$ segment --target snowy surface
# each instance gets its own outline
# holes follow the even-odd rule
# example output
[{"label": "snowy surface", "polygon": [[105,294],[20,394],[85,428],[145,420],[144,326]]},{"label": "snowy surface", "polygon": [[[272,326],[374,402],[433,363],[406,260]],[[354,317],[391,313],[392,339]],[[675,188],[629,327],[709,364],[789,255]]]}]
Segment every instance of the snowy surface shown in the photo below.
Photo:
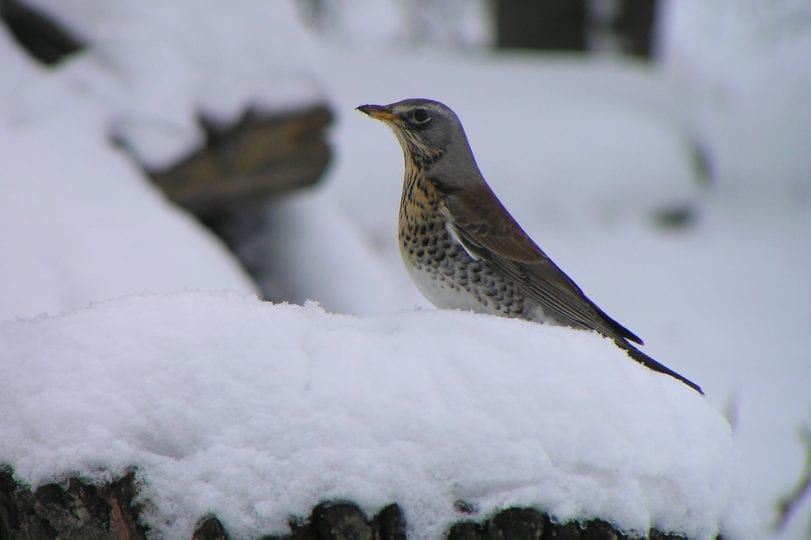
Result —
[{"label": "snowy surface", "polygon": [[0,319],[60,311],[82,306],[93,300],[144,291],[167,292],[185,288],[230,289],[251,291],[255,288],[222,246],[191,218],[165,201],[123,154],[112,147],[105,135],[106,109],[70,87],[64,78],[40,71],[27,62],[5,33],[0,32],[0,64],[17,67],[15,77],[0,77],[0,231],[0,257]]},{"label": "snowy surface", "polygon": [[321,96],[307,61],[312,45],[309,35],[300,29],[292,2],[257,2],[253,0],[237,0],[226,3],[210,1],[183,0],[156,4],[133,1],[100,2],[89,0],[31,0],[31,4],[53,15],[89,45],[89,52],[76,59],[63,76],[109,112],[109,129],[131,147],[145,164],[156,170],[171,165],[177,157],[196,148],[204,138],[198,118],[202,115],[212,122],[233,122],[247,105],[269,110],[310,103]]},{"label": "snowy surface", "polygon": [[412,49],[428,49],[438,46],[473,49],[480,49],[492,42],[494,32],[492,18],[487,16],[493,8],[487,0],[450,0],[419,2],[419,9],[414,9],[414,4],[397,0],[329,0],[316,2],[296,2],[305,22],[318,31],[320,37],[349,47],[402,47]]},{"label": "snowy surface", "polygon": [[808,60],[811,49],[811,4],[803,0],[778,0],[767,5],[751,0],[736,2],[680,2],[673,0],[664,5],[663,14],[667,21],[661,51],[663,72],[668,82],[680,98],[676,106],[687,129],[713,152],[716,177],[726,196],[736,198],[758,197],[767,201],[801,201],[807,204],[811,196],[811,154],[808,150],[811,137],[811,109],[808,105],[811,76]]},{"label": "snowy surface", "polygon": [[464,499],[484,513],[510,505],[534,505],[563,520],[601,516],[628,530],[645,531],[652,526],[704,538],[722,531],[737,538],[751,515],[735,481],[736,452],[728,423],[705,399],[681,383],[632,362],[611,343],[594,334],[460,312],[416,311],[371,318],[329,314],[317,306],[274,305],[231,294],[184,293],[175,295],[129,297],[55,317],[0,324],[0,362],[18,367],[18,375],[0,381],[0,409],[16,412],[0,424],[0,455],[14,463],[18,477],[35,485],[72,471],[93,480],[105,480],[134,466],[154,507],[151,521],[166,538],[188,538],[197,518],[213,511],[238,538],[285,531],[289,515],[301,515],[324,499],[351,498],[373,513],[394,500],[402,505],[414,538],[437,538],[457,518],[452,502]]},{"label": "snowy surface", "polygon": [[[784,0],[774,12],[687,0],[669,3],[662,68],[562,57],[411,52],[319,42],[300,28],[290,4],[241,1],[239,9],[201,1],[145,8],[138,2],[38,1],[96,46],[52,72],[39,69],[0,30],[0,224],[0,320],[48,313],[54,316],[7,322],[0,327],[0,364],[16,375],[0,381],[0,454],[26,482],[46,482],[77,472],[96,479],[136,465],[157,508],[149,523],[183,536],[201,515],[213,511],[243,534],[283,528],[288,513],[303,515],[324,496],[351,497],[372,512],[397,499],[415,531],[437,531],[451,518],[454,499],[475,500],[484,514],[494,506],[523,500],[566,517],[610,516],[624,527],[684,525],[699,536],[722,524],[730,537],[768,537],[776,499],[791,490],[802,471],[804,455],[798,432],[811,410],[811,290],[806,272],[811,265],[810,71],[811,21],[802,3]],[[486,178],[521,224],[600,306],[646,340],[646,352],[700,384],[708,394],[704,400],[670,379],[646,371],[594,335],[431,309],[408,281],[393,241],[402,170],[401,152],[391,132],[352,110],[361,103],[385,103],[416,95],[441,99],[459,113]],[[335,161],[323,188],[269,209],[279,225],[270,255],[289,264],[277,277],[300,303],[315,298],[332,316],[315,307],[273,306],[245,298],[253,289],[222,248],[188,217],[166,204],[132,163],[105,142],[119,135],[150,165],[160,167],[199,142],[198,112],[226,121],[246,103],[271,109],[308,101],[324,92],[336,110]],[[698,210],[696,223],[678,231],[652,227],[652,213],[686,204]],[[710,187],[696,182],[689,142],[699,142],[713,157]],[[805,538],[811,501],[806,500],[781,538]],[[162,294],[119,299],[78,310],[89,303],[144,291]],[[235,290],[237,294],[167,293],[184,289]],[[433,345],[433,357],[414,350],[414,342]],[[792,32],[776,32],[773,26],[787,19]],[[718,411],[732,420],[731,436]]]}]

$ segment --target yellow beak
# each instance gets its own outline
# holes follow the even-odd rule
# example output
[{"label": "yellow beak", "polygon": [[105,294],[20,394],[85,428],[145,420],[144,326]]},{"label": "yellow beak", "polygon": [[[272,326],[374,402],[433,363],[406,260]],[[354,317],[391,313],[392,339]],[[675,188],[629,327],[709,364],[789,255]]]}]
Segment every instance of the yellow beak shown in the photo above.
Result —
[{"label": "yellow beak", "polygon": [[398,118],[387,106],[375,105],[360,105],[356,109],[375,119],[387,122],[393,122]]}]

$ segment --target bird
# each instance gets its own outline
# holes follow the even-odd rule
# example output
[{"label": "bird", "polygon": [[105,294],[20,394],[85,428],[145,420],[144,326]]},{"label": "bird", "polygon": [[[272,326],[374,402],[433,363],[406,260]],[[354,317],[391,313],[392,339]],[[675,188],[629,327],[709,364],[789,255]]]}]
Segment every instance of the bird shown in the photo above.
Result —
[{"label": "bird", "polygon": [[481,173],[460,120],[451,108],[438,101],[414,97],[386,105],[359,105],[357,110],[388,125],[398,139],[404,155],[404,175],[397,230],[399,249],[408,274],[421,293],[434,305],[443,309],[458,309],[594,331],[611,340],[634,360],[655,371],[671,376],[703,394],[699,386],[641,351],[635,345],[643,345],[643,340],[612,318],[586,296],[579,286],[551,260],[520,226],[497,197]]}]

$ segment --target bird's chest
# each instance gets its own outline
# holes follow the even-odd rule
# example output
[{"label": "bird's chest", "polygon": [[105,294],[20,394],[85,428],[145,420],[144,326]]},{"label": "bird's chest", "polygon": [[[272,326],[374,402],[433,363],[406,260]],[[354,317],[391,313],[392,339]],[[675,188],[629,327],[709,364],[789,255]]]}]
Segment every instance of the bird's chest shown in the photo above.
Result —
[{"label": "bird's chest", "polygon": [[398,240],[400,252],[410,277],[420,291],[430,302],[439,307],[449,309],[462,309],[499,315],[518,316],[523,310],[523,300],[511,284],[502,280],[488,262],[474,259],[450,233],[446,217],[441,210],[441,194],[427,181],[417,181],[405,185],[401,202],[398,224]]}]

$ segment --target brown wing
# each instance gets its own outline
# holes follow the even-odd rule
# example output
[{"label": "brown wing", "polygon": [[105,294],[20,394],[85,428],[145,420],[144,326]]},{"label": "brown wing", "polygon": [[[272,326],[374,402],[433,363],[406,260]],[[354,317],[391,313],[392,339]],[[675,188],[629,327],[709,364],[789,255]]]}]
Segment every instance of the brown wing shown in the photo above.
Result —
[{"label": "brown wing", "polygon": [[445,208],[454,231],[467,250],[478,257],[491,263],[495,269],[511,279],[546,311],[564,323],[574,327],[593,329],[618,341],[630,340],[642,345],[642,340],[606,314],[584,295],[582,291],[526,234],[498,200],[485,183],[473,188],[448,192],[445,198]]}]

